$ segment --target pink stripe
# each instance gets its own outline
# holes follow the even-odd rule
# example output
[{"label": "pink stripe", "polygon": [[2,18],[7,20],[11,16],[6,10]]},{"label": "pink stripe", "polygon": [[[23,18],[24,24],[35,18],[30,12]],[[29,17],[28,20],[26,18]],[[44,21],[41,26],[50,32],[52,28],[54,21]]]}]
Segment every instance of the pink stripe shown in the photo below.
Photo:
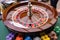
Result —
[{"label": "pink stripe", "polygon": [[29,24],[26,24],[27,27],[29,27]]}]

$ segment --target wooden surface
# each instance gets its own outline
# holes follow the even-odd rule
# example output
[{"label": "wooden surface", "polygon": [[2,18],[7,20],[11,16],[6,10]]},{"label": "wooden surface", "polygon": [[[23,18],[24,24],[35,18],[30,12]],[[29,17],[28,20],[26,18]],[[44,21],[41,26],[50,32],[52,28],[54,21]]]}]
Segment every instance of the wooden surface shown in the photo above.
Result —
[{"label": "wooden surface", "polygon": [[[0,22],[0,40],[6,40],[6,37],[10,32],[3,23],[1,19]],[[57,26],[60,26],[60,18],[58,18],[58,20],[55,26],[53,27]],[[58,40],[60,40],[60,33],[58,36]]]},{"label": "wooden surface", "polygon": [[[13,4],[5,9],[3,13],[3,20],[5,25],[7,25],[7,27],[16,31],[19,31],[19,32],[36,32],[36,31],[41,31],[46,29],[52,26],[52,25],[54,25],[57,20],[57,11],[54,8],[41,2],[41,3],[40,2],[32,2],[33,5],[38,5],[47,8],[48,9],[52,12],[52,15],[49,15],[51,17],[51,16],[54,15],[54,17],[52,19],[48,19],[48,22],[45,23],[46,25],[43,25],[42,27],[39,28],[35,28],[34,29],[32,28],[30,29],[28,28],[28,29],[21,29],[22,28],[16,27],[8,23],[8,21],[6,21],[6,18],[8,13],[11,10],[14,8],[20,5],[27,5],[28,2],[24,2],[24,4],[23,3],[16,3],[16,4]],[[50,23],[50,21],[54,20],[54,23],[52,22]],[[51,24],[48,26],[48,24]],[[46,28],[45,26],[47,26]],[[32,29],[33,31],[31,31]],[[41,30],[41,29],[43,29]],[[45,27],[45,28],[44,27]],[[35,30],[35,31],[34,31]]]}]

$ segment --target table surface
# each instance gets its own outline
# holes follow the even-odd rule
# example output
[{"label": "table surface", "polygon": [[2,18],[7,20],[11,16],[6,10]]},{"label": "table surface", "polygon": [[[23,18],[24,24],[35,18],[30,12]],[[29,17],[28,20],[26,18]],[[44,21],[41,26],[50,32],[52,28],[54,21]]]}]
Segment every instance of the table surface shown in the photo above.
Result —
[{"label": "table surface", "polygon": [[[3,23],[1,19],[0,22],[0,40],[6,40],[6,36],[10,33]],[[58,18],[58,20],[55,26],[60,26],[60,18]],[[58,40],[60,40],[60,34],[58,37]]]}]

